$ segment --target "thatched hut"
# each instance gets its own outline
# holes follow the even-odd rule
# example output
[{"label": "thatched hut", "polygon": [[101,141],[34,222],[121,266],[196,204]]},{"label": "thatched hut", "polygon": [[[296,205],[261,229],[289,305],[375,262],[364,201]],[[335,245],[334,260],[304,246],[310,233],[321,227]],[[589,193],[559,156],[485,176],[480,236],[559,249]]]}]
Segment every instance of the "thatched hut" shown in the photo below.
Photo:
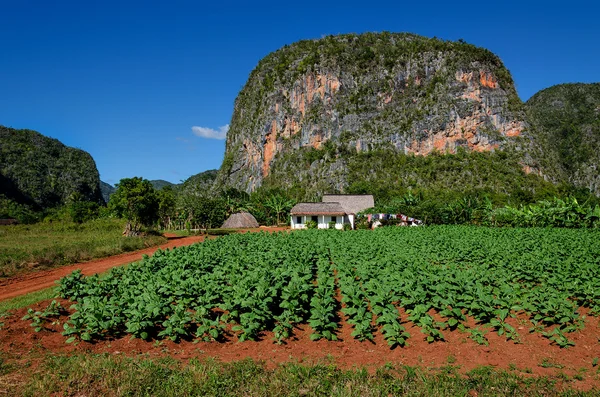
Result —
[{"label": "thatched hut", "polygon": [[222,226],[222,228],[234,229],[243,228],[256,228],[260,226],[253,215],[247,212],[241,212],[233,214],[226,220]]}]

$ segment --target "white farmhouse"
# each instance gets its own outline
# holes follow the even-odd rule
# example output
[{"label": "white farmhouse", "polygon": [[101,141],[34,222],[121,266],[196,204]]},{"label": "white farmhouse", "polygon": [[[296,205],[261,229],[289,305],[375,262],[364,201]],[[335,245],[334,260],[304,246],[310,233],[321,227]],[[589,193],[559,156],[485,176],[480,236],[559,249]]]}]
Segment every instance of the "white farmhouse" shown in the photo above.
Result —
[{"label": "white farmhouse", "polygon": [[291,216],[291,229],[298,229],[306,228],[306,221],[315,221],[319,229],[324,229],[329,227],[329,222],[335,222],[335,229],[342,229],[344,224],[350,224],[354,230],[356,215],[357,213],[366,209],[374,207],[374,199],[372,195],[324,195],[321,203],[299,203],[292,208],[290,212]]}]

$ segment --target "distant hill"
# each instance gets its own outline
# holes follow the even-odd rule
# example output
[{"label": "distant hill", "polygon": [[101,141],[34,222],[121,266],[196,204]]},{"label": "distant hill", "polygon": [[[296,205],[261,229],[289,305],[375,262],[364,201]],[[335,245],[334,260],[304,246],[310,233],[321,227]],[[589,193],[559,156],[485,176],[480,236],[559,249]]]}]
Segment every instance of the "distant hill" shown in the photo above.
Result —
[{"label": "distant hill", "polygon": [[218,170],[215,169],[202,172],[195,175],[191,176],[182,183],[176,186],[177,191],[182,192],[189,193],[193,192],[197,194],[211,194],[212,189],[218,174]]},{"label": "distant hill", "polygon": [[[189,190],[200,191],[208,193],[211,189],[214,183],[218,170],[208,170],[192,176],[182,183],[176,184],[163,180],[151,180],[150,182],[156,190],[160,190],[167,186],[172,187],[177,193],[185,189]],[[105,202],[108,202],[110,196],[115,192],[116,188],[110,184],[100,181],[102,193]]]},{"label": "distant hill", "polygon": [[23,129],[21,130],[0,126],[0,194],[18,203],[27,205],[37,210],[59,206],[65,204],[67,200],[75,195],[82,199],[99,203],[103,201],[100,186],[99,174],[94,161],[90,154],[82,150],[66,146],[56,139],[47,137],[35,131]]},{"label": "distant hill", "polygon": [[167,186],[171,186],[172,187],[177,185],[164,180],[151,180],[150,182],[154,188],[154,189],[159,190]]},{"label": "distant hill", "polygon": [[537,93],[526,102],[527,115],[532,128],[532,134],[538,150],[536,156],[541,164],[546,175],[556,181],[570,183],[581,188],[586,188],[600,196],[600,83],[593,84],[561,84],[543,90]]},{"label": "distant hill", "polygon": [[102,197],[107,204],[109,200],[111,195],[116,191],[115,187],[105,182],[101,181],[100,182],[100,186],[102,194]]}]

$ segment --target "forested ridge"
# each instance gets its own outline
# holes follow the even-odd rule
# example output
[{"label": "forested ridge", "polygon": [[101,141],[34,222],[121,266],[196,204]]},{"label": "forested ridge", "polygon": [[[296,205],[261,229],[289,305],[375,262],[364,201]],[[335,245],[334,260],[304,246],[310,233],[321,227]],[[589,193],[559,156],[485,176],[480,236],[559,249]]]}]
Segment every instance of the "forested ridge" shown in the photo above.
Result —
[{"label": "forested ridge", "polygon": [[90,154],[82,150],[66,146],[56,139],[47,137],[35,131],[24,129],[14,129],[0,125],[0,195],[3,200],[9,200],[17,204],[27,206],[34,210],[39,210],[61,206],[70,201],[88,201],[98,203],[103,203],[100,188],[99,174],[94,161]]}]

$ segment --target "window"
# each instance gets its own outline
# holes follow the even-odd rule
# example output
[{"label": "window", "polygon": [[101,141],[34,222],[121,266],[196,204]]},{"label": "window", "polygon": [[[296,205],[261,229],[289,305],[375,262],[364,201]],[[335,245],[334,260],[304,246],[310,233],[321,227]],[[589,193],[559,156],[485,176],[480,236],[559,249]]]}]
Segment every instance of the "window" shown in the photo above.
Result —
[{"label": "window", "polygon": [[297,224],[302,224],[302,218],[301,216],[297,216],[296,221]]},{"label": "window", "polygon": [[312,216],[311,218],[313,222],[317,222],[318,224],[318,216]]},{"label": "window", "polygon": [[332,216],[331,219],[332,222],[337,222],[337,220],[336,216]]}]

